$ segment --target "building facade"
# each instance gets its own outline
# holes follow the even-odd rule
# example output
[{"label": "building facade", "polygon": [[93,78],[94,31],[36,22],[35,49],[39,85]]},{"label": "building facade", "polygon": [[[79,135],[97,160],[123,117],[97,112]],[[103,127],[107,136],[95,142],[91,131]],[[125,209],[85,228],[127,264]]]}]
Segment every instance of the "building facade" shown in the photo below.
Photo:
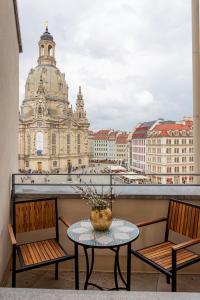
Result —
[{"label": "building facade", "polygon": [[88,129],[89,125],[84,107],[84,101],[80,86],[78,92],[75,111],[74,112],[68,98],[68,86],[65,79],[65,74],[60,71],[56,66],[55,53],[55,43],[52,35],[48,31],[48,27],[46,30],[41,36],[39,43],[39,52],[38,65],[30,70],[25,85],[25,97],[22,104],[19,119],[19,169],[22,171],[49,171],[49,172],[61,170],[66,172],[70,168],[84,165],[88,165]]},{"label": "building facade", "polygon": [[128,151],[128,155],[127,153],[128,159],[128,169],[135,172],[141,173],[145,173],[146,171],[146,143],[148,132],[151,128],[153,128],[158,122],[159,124],[159,120],[154,121],[146,122],[145,122],[136,126],[132,132],[129,136],[129,140],[127,149]]},{"label": "building facade", "polygon": [[103,161],[118,162],[116,163],[127,165],[127,150],[128,134],[124,132],[109,130],[100,130],[98,131],[93,133],[93,160],[98,161]]},{"label": "building facade", "polygon": [[[193,183],[193,178],[192,174],[194,171],[194,163],[193,134],[193,123],[191,118],[186,118],[180,122],[164,122],[157,125],[151,130],[149,131],[147,141],[147,173],[152,173],[152,176],[150,176],[152,182],[164,184],[178,184]],[[184,174],[189,173],[186,175]]]},{"label": "building facade", "polygon": [[128,134],[126,133],[119,133],[116,138],[116,155],[117,161],[119,165],[127,166],[127,158],[128,160],[127,154],[128,136]]}]

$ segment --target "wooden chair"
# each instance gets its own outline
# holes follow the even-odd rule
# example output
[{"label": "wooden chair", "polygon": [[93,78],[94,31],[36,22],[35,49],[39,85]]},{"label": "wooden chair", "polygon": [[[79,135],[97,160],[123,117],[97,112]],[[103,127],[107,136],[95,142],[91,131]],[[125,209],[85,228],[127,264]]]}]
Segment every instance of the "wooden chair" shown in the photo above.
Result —
[{"label": "wooden chair", "polygon": [[[156,269],[163,273],[167,276],[167,282],[170,283],[170,278],[172,281],[172,291],[175,292],[176,290],[176,275],[177,271],[183,268],[193,264],[200,261],[200,255],[192,251],[187,249],[187,248],[200,242],[200,206],[195,205],[173,199],[171,199],[169,203],[168,211],[168,215],[166,218],[162,218],[152,221],[144,222],[137,224],[138,227],[142,227],[153,224],[161,222],[166,221],[165,239],[164,242],[141,249],[137,250],[131,249],[131,253]],[[173,231],[188,238],[192,238],[190,240],[177,244],[169,240],[169,231]]]},{"label": "wooden chair", "polygon": [[[58,279],[58,264],[63,261],[75,259],[75,255],[68,255],[59,242],[59,232],[58,219],[67,227],[69,227],[69,223],[62,217],[58,218],[57,199],[35,199],[37,200],[15,201],[13,203],[13,226],[8,223],[8,229],[13,249],[12,258],[12,287],[16,287],[16,273],[21,272],[51,264],[55,264],[55,279]],[[29,242],[21,244],[17,244],[16,234],[21,233],[45,229],[49,228],[54,228],[53,238],[44,240],[35,241],[31,241],[31,235],[30,236]],[[17,256],[19,263],[19,267],[16,266]]]}]

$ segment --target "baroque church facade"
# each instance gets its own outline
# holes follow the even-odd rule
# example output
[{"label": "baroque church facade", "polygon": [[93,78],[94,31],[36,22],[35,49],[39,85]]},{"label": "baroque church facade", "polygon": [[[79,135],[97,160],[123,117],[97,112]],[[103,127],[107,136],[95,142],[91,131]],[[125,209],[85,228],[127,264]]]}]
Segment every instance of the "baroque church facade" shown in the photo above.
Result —
[{"label": "baroque church facade", "polygon": [[39,43],[39,52],[38,65],[30,70],[25,85],[25,97],[21,106],[21,111],[19,117],[19,171],[28,171],[28,170],[41,172],[46,171],[50,172],[55,171],[68,171],[73,167],[87,166],[89,161],[88,154],[88,132],[89,124],[84,107],[84,101],[80,86],[77,97],[75,110],[73,110],[68,98],[68,86],[65,79],[65,74],[61,72],[56,66],[55,53],[55,43],[53,37],[48,31],[48,26],[45,31],[41,36]]}]

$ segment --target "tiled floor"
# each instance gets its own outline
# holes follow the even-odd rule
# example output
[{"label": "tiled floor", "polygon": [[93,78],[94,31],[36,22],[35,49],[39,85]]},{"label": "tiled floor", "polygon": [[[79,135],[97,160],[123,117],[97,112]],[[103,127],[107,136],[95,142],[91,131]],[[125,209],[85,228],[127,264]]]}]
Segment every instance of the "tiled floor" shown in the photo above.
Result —
[{"label": "tiled floor", "polygon": [[[26,288],[45,288],[52,289],[74,289],[74,273],[70,272],[62,271],[62,269],[59,273],[59,280],[54,280],[54,272],[49,270],[48,271],[39,269],[41,270],[33,270],[17,274],[17,287]],[[170,285],[167,284],[165,276],[161,274],[141,274],[133,274],[132,277],[131,289],[135,291],[170,291]],[[200,292],[200,275],[178,275],[177,286],[177,290],[180,292]],[[91,281],[96,283],[104,287],[109,288],[114,287],[114,281],[112,273],[102,273],[94,272],[92,276]],[[80,272],[80,289],[83,289],[85,276],[84,272]],[[11,287],[11,280],[10,278],[7,287]],[[94,289],[91,286],[87,289]]]}]

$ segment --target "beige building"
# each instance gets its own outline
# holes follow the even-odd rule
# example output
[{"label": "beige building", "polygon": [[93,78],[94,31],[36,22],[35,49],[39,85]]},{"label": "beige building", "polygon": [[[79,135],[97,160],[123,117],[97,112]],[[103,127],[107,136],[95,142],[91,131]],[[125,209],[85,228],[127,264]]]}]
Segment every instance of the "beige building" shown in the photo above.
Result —
[{"label": "beige building", "polygon": [[120,165],[122,164],[127,166],[127,152],[128,138],[128,134],[126,133],[119,133],[116,138],[116,153],[117,161]]},{"label": "beige building", "polygon": [[69,164],[73,167],[88,165],[88,129],[89,125],[84,107],[84,102],[80,86],[78,92],[75,111],[74,112],[68,98],[68,86],[65,79],[65,74],[60,71],[56,66],[55,51],[55,43],[52,35],[48,31],[47,26],[45,31],[41,36],[39,43],[39,51],[38,64],[35,68],[31,68],[26,81],[25,88],[25,98],[22,103],[19,121],[19,170],[24,171],[30,170],[33,171],[57,171],[55,170],[68,171]]},{"label": "beige building", "polygon": [[158,124],[152,129],[148,133],[147,143],[146,164],[146,172],[153,175],[149,177],[151,178],[152,182],[166,184],[178,184],[191,183],[193,182],[194,164],[193,133],[192,129],[193,125],[191,118],[186,118],[181,122],[165,122]]}]

